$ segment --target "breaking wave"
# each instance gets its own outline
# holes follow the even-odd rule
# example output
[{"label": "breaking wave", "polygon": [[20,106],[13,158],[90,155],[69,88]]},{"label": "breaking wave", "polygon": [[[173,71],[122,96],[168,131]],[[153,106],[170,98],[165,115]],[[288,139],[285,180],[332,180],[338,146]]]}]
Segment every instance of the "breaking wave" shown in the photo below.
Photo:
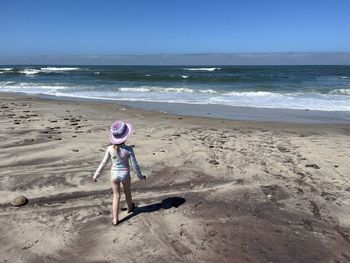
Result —
[{"label": "breaking wave", "polygon": [[204,71],[211,72],[222,69],[220,68],[212,67],[214,68],[183,68],[184,70],[193,71]]}]

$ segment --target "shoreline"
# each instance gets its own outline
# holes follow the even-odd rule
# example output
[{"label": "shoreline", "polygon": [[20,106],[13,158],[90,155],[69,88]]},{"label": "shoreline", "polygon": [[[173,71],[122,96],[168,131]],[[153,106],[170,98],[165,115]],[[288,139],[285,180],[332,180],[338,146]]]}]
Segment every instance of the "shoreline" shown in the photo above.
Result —
[{"label": "shoreline", "polygon": [[157,102],[115,100],[83,98],[67,96],[59,96],[44,94],[31,94],[20,92],[0,92],[4,94],[10,94],[54,100],[62,100],[82,102],[92,102],[122,105],[136,109],[145,110],[169,114],[181,115],[191,117],[201,117],[239,121],[244,121],[282,123],[318,124],[350,124],[350,112],[344,111],[327,111],[277,108],[265,108],[251,107],[231,106],[215,104],[195,104],[179,103]]},{"label": "shoreline", "polygon": [[[113,102],[63,100],[36,96],[0,93],[0,199],[0,224],[2,228],[0,239],[0,253],[4,261],[12,262],[88,262],[116,262],[122,257],[127,261],[150,262],[232,262],[232,257],[238,263],[257,262],[291,262],[308,263],[344,262],[350,258],[350,180],[348,176],[350,169],[348,159],[350,155],[350,126],[342,124],[311,124],[228,120],[216,118],[184,116],[132,108]],[[134,147],[138,162],[147,181],[139,181],[132,173],[132,187],[133,199],[137,206],[133,215],[120,210],[121,224],[116,227],[111,226],[111,197],[110,175],[107,167],[97,183],[92,183],[91,177],[102,159],[108,143],[108,130],[111,123],[117,119],[130,120],[136,130],[127,142]],[[9,204],[13,198],[22,194],[30,200],[24,207],[13,207]],[[123,194],[120,207],[126,207]]]}]

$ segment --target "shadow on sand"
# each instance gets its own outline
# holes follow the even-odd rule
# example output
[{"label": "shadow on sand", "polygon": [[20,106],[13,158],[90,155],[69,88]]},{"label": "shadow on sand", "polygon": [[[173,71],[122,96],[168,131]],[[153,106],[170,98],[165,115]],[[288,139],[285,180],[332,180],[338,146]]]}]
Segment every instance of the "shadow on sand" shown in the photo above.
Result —
[{"label": "shadow on sand", "polygon": [[144,206],[137,206],[134,208],[134,212],[130,214],[124,218],[119,221],[119,225],[120,224],[142,213],[148,213],[157,211],[161,209],[169,209],[174,207],[176,208],[180,206],[186,202],[185,198],[179,197],[170,197],[165,199],[158,203],[153,204]]}]

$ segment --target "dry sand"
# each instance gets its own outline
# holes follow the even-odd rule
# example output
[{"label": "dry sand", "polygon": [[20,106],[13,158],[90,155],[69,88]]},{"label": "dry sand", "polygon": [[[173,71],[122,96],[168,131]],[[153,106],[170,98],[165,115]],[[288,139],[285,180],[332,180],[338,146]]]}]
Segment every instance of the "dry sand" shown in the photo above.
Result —
[{"label": "dry sand", "polygon": [[[178,116],[133,109],[111,103],[62,101],[1,93],[0,98],[1,123],[0,138],[0,262],[266,262],[350,262],[350,125],[311,125],[249,122]],[[141,168],[148,179],[143,183],[133,174],[133,198],[138,207],[134,213],[121,212],[122,223],[116,227],[111,226],[111,192],[108,167],[96,184],[90,179],[102,158],[108,142],[107,133],[110,124],[117,119],[126,119],[134,124],[136,131],[128,143],[133,145]],[[13,198],[22,193],[30,199],[27,205],[16,208],[9,204]],[[125,207],[124,196],[120,203]]]}]

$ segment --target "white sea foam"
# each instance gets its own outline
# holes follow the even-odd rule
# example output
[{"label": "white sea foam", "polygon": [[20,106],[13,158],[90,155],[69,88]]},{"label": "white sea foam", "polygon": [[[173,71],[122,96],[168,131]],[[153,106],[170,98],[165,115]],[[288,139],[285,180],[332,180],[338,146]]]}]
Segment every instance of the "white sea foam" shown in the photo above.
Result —
[{"label": "white sea foam", "polygon": [[17,82],[11,81],[0,81],[0,87],[3,86],[12,85],[16,83]]},{"label": "white sea foam", "polygon": [[350,106],[349,102],[340,96],[335,95],[331,96],[309,97],[295,97],[283,96],[282,98],[262,96],[252,97],[238,97],[234,98],[221,95],[214,97],[201,97],[201,98],[190,96],[192,94],[179,94],[175,97],[168,94],[164,94],[160,96],[149,96],[140,94],[129,94],[129,95],[118,93],[108,93],[90,92],[84,93],[80,92],[72,94],[70,93],[63,93],[58,91],[53,95],[60,96],[64,96],[84,98],[109,100],[130,101],[158,102],[192,104],[214,104],[232,106],[254,107],[259,108],[271,108],[300,109],[304,110],[304,109],[328,111],[350,111]]},{"label": "white sea foam", "polygon": [[187,75],[182,75],[181,77],[185,79],[189,78],[188,77]]},{"label": "white sea foam", "polygon": [[18,72],[24,74],[28,75],[32,75],[40,73],[40,70],[36,69],[27,68],[21,71]]},{"label": "white sea foam", "polygon": [[265,108],[307,109],[313,110],[332,111],[350,111],[350,88],[339,89],[330,94],[300,93],[277,93],[261,91],[239,92],[228,92],[224,93],[219,91],[208,89],[192,89],[180,87],[142,86],[133,88],[127,87],[111,90],[113,89],[102,87],[102,88],[91,86],[75,86],[73,87],[56,84],[51,85],[35,83],[19,83],[12,81],[0,81],[0,91],[15,92],[23,92],[33,94],[45,94],[59,96],[66,96],[78,98],[85,98],[109,100],[140,101],[176,103],[195,104],[216,104],[220,105]]},{"label": "white sea foam", "polygon": [[317,94],[293,93],[287,94],[281,93],[259,92],[230,92],[211,97],[210,99],[210,103],[232,106],[254,107],[261,108],[274,108],[297,109],[305,109],[327,111],[350,111],[350,100],[343,95]]},{"label": "white sea foam", "polygon": [[95,75],[99,75],[101,73],[99,72],[94,72]]},{"label": "white sea foam", "polygon": [[348,95],[350,95],[350,88],[346,88],[348,89],[336,89],[331,91],[330,93],[333,94]]},{"label": "white sea foam", "polygon": [[79,68],[73,67],[42,67],[41,70],[43,72],[57,72],[68,71],[72,71],[79,70]]},{"label": "white sea foam", "polygon": [[215,67],[211,68],[183,68],[184,70],[193,71],[205,71],[212,72],[216,70],[220,70],[222,68],[218,68]]},{"label": "white sea foam", "polygon": [[79,70],[79,68],[67,67],[41,67],[43,68],[39,69],[26,68],[18,72],[23,74],[30,75],[37,74],[41,72],[45,73],[58,72],[72,71]]},{"label": "white sea foam", "polygon": [[9,71],[13,70],[13,68],[0,68],[1,71]]},{"label": "white sea foam", "polygon": [[62,90],[70,88],[71,87],[56,85],[39,85],[35,83],[18,83],[11,81],[2,81],[4,82],[0,82],[0,90],[3,91],[14,91],[18,92],[35,93],[43,93],[50,92],[58,90]]},{"label": "white sea foam", "polygon": [[155,92],[162,93],[193,93],[194,91],[194,90],[186,88],[180,88],[174,87],[166,88],[160,87],[156,87],[142,86],[144,87],[130,88],[118,88],[118,90],[122,92],[139,93],[149,93],[153,92],[154,94]]},{"label": "white sea foam", "polygon": [[346,76],[342,76],[339,78],[344,79],[349,79],[350,77]]},{"label": "white sea foam", "polygon": [[283,95],[279,93],[265,92],[261,91],[258,91],[254,92],[229,92],[222,94],[228,96],[246,97],[263,97],[267,96],[272,97],[279,97],[283,96]]},{"label": "white sea foam", "polygon": [[202,93],[213,94],[217,94],[218,92],[214,90],[210,89],[206,89],[204,90],[198,90],[198,92]]}]

